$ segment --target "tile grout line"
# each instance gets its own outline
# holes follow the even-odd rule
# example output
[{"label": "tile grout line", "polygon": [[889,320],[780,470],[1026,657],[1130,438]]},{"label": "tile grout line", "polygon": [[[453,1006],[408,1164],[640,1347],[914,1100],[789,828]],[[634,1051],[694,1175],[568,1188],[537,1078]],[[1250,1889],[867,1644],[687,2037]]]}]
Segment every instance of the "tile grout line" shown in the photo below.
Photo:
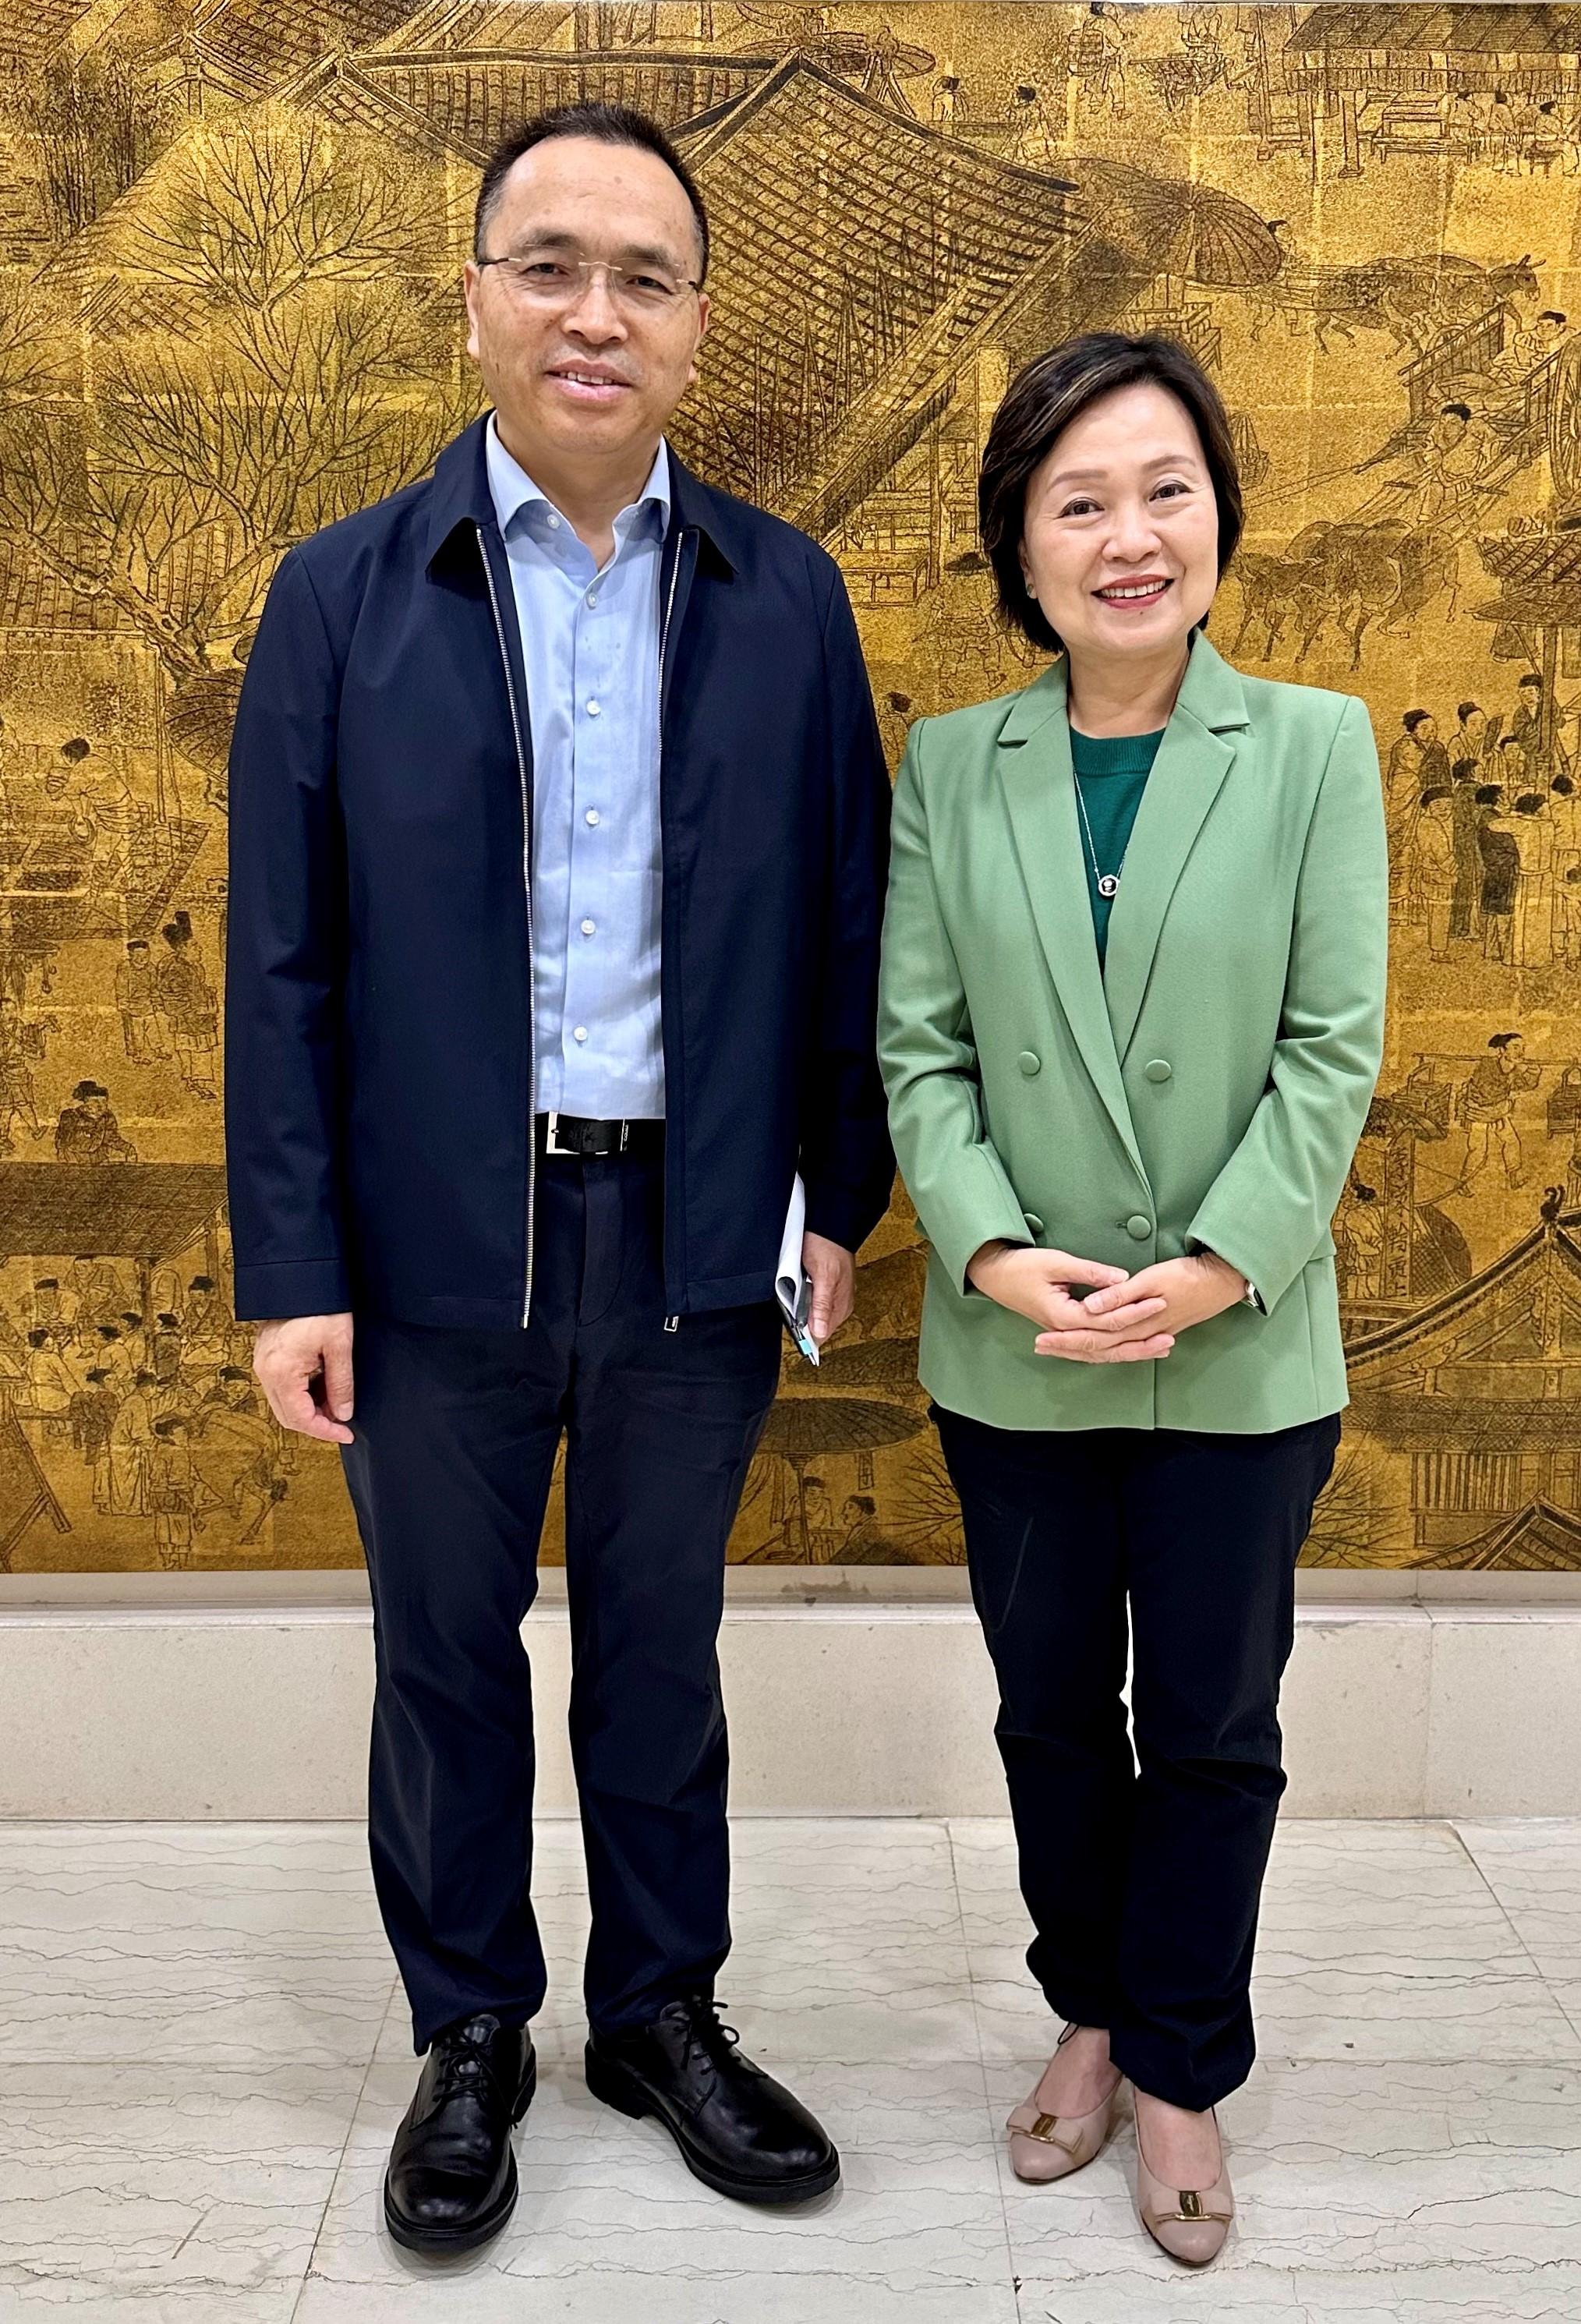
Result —
[{"label": "tile grout line", "polygon": [[293,2324],[305,2296],[322,2236],[345,2164],[367,2087],[400,1984],[399,1975],[393,1977],[350,2111],[342,2148],[331,2176],[320,2216],[301,2275],[288,2324]]},{"label": "tile grout line", "polygon": [[1456,1821],[1449,1818],[1448,1824],[1457,1844],[1502,1917],[1521,1953],[1527,1960],[1534,1975],[1567,2025],[1581,2039],[1581,2024],[1562,1999],[1524,1939],[1512,1912],[1499,1895],[1476,1855],[1466,1841]]},{"label": "tile grout line", "polygon": [[976,1987],[956,1855],[955,1818],[944,1819],[953,1891],[955,1897],[981,2080],[984,2119],[989,2139],[1005,2247],[1006,2276],[1019,2324],[1022,2315],[1020,2288],[1004,2190],[999,2139],[989,2091],[988,2066],[977,2001]]}]

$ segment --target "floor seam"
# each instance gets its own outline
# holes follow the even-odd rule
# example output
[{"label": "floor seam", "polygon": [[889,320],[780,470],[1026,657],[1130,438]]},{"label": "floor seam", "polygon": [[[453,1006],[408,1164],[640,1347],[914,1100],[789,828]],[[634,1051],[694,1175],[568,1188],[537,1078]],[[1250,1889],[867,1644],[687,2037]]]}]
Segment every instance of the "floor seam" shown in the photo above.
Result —
[{"label": "floor seam", "polygon": [[392,1982],[347,2120],[346,2135],[332,2173],[312,2242],[303,2267],[288,2324],[294,2324],[310,2281],[325,2227],[354,2135],[362,2104],[397,1993],[401,1990],[398,1978]]},{"label": "floor seam", "polygon": [[945,1829],[957,1919],[983,2097],[984,2119],[989,2142],[1005,2247],[1006,2282],[1011,2292],[1018,2324],[1022,2317],[1021,2291],[1006,2200],[998,2134],[989,2088],[989,2064],[978,2007],[976,1984],[966,1922],[953,1821],[946,1819]]},{"label": "floor seam", "polygon": [[1502,1915],[1514,1940],[1549,1997],[1572,2032],[1581,2040],[1581,2019],[1567,2006],[1524,1938],[1511,1911],[1494,1887],[1475,1853],[1467,1842],[1457,1822],[1451,1819],[1448,1824],[1457,1844]]}]

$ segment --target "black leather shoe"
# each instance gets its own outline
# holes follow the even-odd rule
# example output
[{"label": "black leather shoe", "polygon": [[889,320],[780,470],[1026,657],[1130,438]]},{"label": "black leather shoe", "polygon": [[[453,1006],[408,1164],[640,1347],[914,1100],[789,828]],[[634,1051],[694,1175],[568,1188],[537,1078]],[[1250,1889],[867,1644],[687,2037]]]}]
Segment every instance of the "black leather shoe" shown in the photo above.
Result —
[{"label": "black leather shoe", "polygon": [[735,2030],[720,2024],[714,2001],[698,1994],[672,2002],[646,2027],[611,2034],[591,2032],[586,2052],[586,2079],[592,2095],[631,2117],[655,2116],[670,2132],[690,2172],[709,2187],[739,2200],[762,2204],[790,2204],[821,2194],[835,2186],[841,2173],[838,2153],[817,2120],[790,2093],[738,2052]]},{"label": "black leather shoe", "polygon": [[529,2108],[536,2086],[536,2058],[526,2027],[504,2027],[492,2014],[481,2013],[437,2034],[429,2051],[412,2102],[395,2136],[384,2184],[384,2215],[391,2236],[406,2249],[434,2255],[464,2252],[487,2241],[504,2227],[517,2202],[518,2177],[510,2133]]}]

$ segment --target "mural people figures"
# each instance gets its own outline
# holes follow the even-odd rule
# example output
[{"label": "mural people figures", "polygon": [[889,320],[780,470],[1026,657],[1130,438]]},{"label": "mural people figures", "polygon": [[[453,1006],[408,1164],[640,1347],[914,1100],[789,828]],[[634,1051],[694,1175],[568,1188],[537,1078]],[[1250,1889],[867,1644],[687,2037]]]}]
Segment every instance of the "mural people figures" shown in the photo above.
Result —
[{"label": "mural people figures", "polygon": [[214,1057],[217,1044],[217,1003],[196,947],[190,916],[182,910],[162,931],[169,950],[153,973],[158,1006],[165,1023],[175,1060],[186,1086],[198,1097],[208,1102],[217,1098],[214,1077]]},{"label": "mural people figures", "polygon": [[[1508,963],[1512,955],[1514,897],[1520,872],[1520,847],[1505,811],[1505,792],[1502,783],[1478,785],[1475,799],[1479,816],[1477,836],[1482,872],[1478,909],[1482,926],[1484,958]],[[1518,781],[1523,771],[1519,744],[1508,745],[1517,762],[1514,770]]]},{"label": "mural people figures", "polygon": [[1480,903],[1482,879],[1482,857],[1479,841],[1481,816],[1477,797],[1480,782],[1480,760],[1465,755],[1453,761],[1450,805],[1454,867],[1449,927],[1450,939],[1471,939],[1480,935]]},{"label": "mural people figures", "polygon": [[90,1471],[92,1506],[101,1515],[108,1512],[110,1505],[110,1440],[119,1400],[106,1368],[95,1364],[87,1370],[82,1387],[73,1397],[69,1412],[73,1444]]},{"label": "mural people figures", "polygon": [[1399,513],[1410,529],[1428,532],[1468,512],[1493,458],[1492,449],[1482,429],[1474,423],[1472,407],[1458,400],[1445,403],[1432,423],[1425,442],[1414,453],[1399,486],[1406,495]]},{"label": "mural people figures", "polygon": [[507,139],[485,169],[466,281],[470,345],[494,409],[441,454],[430,479],[303,542],[280,566],[247,659],[232,753],[227,1122],[237,1316],[262,1321],[254,1367],[282,1426],[338,1443],[374,1582],[379,1655],[369,1822],[376,1885],[425,2061],[384,2179],[385,2225],[411,2250],[449,2254],[496,2235],[517,2195],[510,2131],[531,2100],[545,1963],[529,1899],[532,1718],[521,1634],[557,1447],[567,1426],[567,1565],[573,1612],[572,1741],[595,1903],[586,1970],[587,2084],[601,2102],[658,2120],[706,2184],[749,2201],[800,2201],[837,2183],[837,2151],[794,2096],[740,2057],[712,1998],[727,1946],[726,1738],[715,1659],[727,1535],[779,1379],[782,1333],[772,1286],[796,1175],[804,1180],[812,1336],[821,1342],[852,1312],[855,1251],[885,1212],[893,1175],[873,1037],[890,789],[854,617],[837,565],[805,535],[694,480],[664,438],[708,327],[707,224],[698,190],[662,131],[619,106],[566,106]]},{"label": "mural people figures", "polygon": [[42,1422],[45,1434],[51,1439],[64,1439],[77,1383],[49,1328],[40,1325],[27,1333],[28,1355],[24,1391],[27,1410]]},{"label": "mural people figures", "polygon": [[1530,968],[1545,966],[1552,958],[1554,909],[1552,890],[1554,833],[1546,798],[1539,792],[1528,791],[1515,800],[1512,833],[1517,848],[1518,862],[1511,930],[1511,959],[1516,966]]},{"label": "mural people figures", "polygon": [[136,1148],[122,1134],[105,1084],[89,1079],[76,1084],[69,1102],[61,1108],[53,1138],[57,1160],[65,1163],[97,1164],[136,1161]]},{"label": "mural people figures", "polygon": [[1518,679],[1516,705],[1505,728],[1506,740],[1522,752],[1522,770],[1530,778],[1540,778],[1546,765],[1549,743],[1545,684],[1539,673],[1528,671]]},{"label": "mural people figures", "polygon": [[15,995],[8,991],[0,996],[0,1155],[15,1151],[14,1132],[20,1119],[35,1142],[48,1135],[47,1126],[40,1120],[36,1108],[32,1065],[43,1048],[37,1024],[25,1019]]},{"label": "mural people figures", "polygon": [[1451,787],[1449,754],[1438,734],[1437,719],[1428,708],[1414,708],[1402,715],[1402,731],[1391,746],[1386,773],[1386,820],[1391,871],[1391,898],[1402,904],[1410,888],[1411,838],[1423,791],[1430,788]]},{"label": "mural people figures", "polygon": [[1353,1170],[1332,1227],[1336,1245],[1336,1268],[1340,1297],[1354,1300],[1375,1298],[1381,1295],[1383,1255],[1382,1219],[1376,1189],[1358,1178]]},{"label": "mural people figures", "polygon": [[155,1380],[153,1372],[140,1369],[130,1391],[120,1403],[112,1425],[109,1443],[109,1510],[115,1516],[144,1516],[150,1509],[150,1452],[153,1443]]},{"label": "mural people figures", "polygon": [[104,1325],[113,1325],[122,1308],[125,1290],[115,1261],[91,1253],[74,1257],[67,1278],[68,1290],[75,1303],[75,1331],[79,1342],[97,1345],[97,1335]]},{"label": "mural people figures", "polygon": [[1456,875],[1456,838],[1453,814],[1454,788],[1439,784],[1423,791],[1412,840],[1412,894],[1418,915],[1425,924],[1429,958],[1437,962],[1448,961]]},{"label": "mural people figures", "polygon": [[[990,428],[981,478],[982,531],[1004,617],[1053,663],[1021,692],[916,724],[897,781],[879,1038],[899,1165],[931,1250],[920,1364],[962,1513],[974,1595],[1000,1687],[1000,1739],[1034,1941],[1027,1960],[1065,2032],[1009,2129],[1012,2168],[1031,2181],[1061,2178],[1101,2150],[1123,2074],[1135,2090],[1139,2217],[1166,2251],[1200,2265],[1222,2250],[1234,2209],[1214,2107],[1245,2079],[1255,2050],[1247,1987],[1257,1903],[1281,1789],[1278,1687],[1292,1638],[1294,1563],[1334,1460],[1346,1392],[1330,1222],[1351,1171],[1382,1054],[1389,893],[1383,789],[1364,704],[1327,691],[1242,678],[1201,629],[1242,530],[1242,495],[1229,419],[1207,374],[1179,342],[1098,331],[1059,346],[1017,374]],[[1134,1667],[1131,1735],[1123,1705],[1128,1631]]]},{"label": "mural people figures", "polygon": [[156,1555],[165,1571],[190,1567],[199,1520],[196,1513],[197,1484],[190,1443],[190,1426],[184,1416],[174,1411],[153,1420],[148,1455],[148,1499],[153,1514]]},{"label": "mural people figures", "polygon": [[170,1044],[160,1010],[151,954],[146,939],[133,938],[126,943],[125,958],[118,964],[116,973],[116,1000],[121,1019],[124,1051],[129,1062],[149,1065],[170,1056]]},{"label": "mural people figures", "polygon": [[1541,1066],[1524,1063],[1525,1039],[1518,1030],[1504,1030],[1489,1038],[1489,1054],[1475,1065],[1461,1090],[1459,1111],[1468,1133],[1467,1157],[1454,1192],[1466,1192],[1498,1155],[1508,1187],[1516,1191],[1524,1184],[1523,1148],[1512,1115],[1516,1098],[1539,1087]]}]

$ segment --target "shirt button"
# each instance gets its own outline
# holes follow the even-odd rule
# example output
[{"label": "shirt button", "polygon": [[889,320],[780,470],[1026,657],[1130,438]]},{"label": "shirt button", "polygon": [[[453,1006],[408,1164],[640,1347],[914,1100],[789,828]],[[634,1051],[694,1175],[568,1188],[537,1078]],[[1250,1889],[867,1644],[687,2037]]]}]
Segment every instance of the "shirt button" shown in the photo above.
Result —
[{"label": "shirt button", "polygon": [[599,811],[596,809],[588,809],[586,816],[586,823],[590,827],[596,827],[601,820]]},{"label": "shirt button", "polygon": [[1150,1238],[1153,1231],[1151,1221],[1145,1214],[1136,1213],[1130,1216],[1125,1222],[1126,1231],[1133,1239],[1140,1241]]},{"label": "shirt button", "polygon": [[578,1026],[573,1029],[573,1038],[579,1043],[585,1043],[588,1038],[587,1028]]},{"label": "shirt button", "polygon": [[588,715],[596,717],[600,715],[600,705],[596,698],[590,698],[586,705]]},{"label": "shirt button", "polygon": [[1040,1059],[1037,1054],[1024,1049],[1019,1056],[1018,1063],[1021,1073],[1031,1079],[1040,1072]]},{"label": "shirt button", "polygon": [[548,521],[550,530],[559,530],[561,521],[558,514],[551,512],[549,515]]},{"label": "shirt button", "polygon": [[588,607],[593,608],[596,606],[598,600],[596,592],[589,592],[586,601]]},{"label": "shirt button", "polygon": [[583,919],[579,927],[584,936],[590,937],[596,933],[596,923],[591,918]]},{"label": "shirt button", "polygon": [[1147,1063],[1144,1068],[1145,1076],[1151,1082],[1158,1084],[1166,1082],[1171,1078],[1172,1068],[1169,1061],[1160,1058],[1154,1058]]}]

